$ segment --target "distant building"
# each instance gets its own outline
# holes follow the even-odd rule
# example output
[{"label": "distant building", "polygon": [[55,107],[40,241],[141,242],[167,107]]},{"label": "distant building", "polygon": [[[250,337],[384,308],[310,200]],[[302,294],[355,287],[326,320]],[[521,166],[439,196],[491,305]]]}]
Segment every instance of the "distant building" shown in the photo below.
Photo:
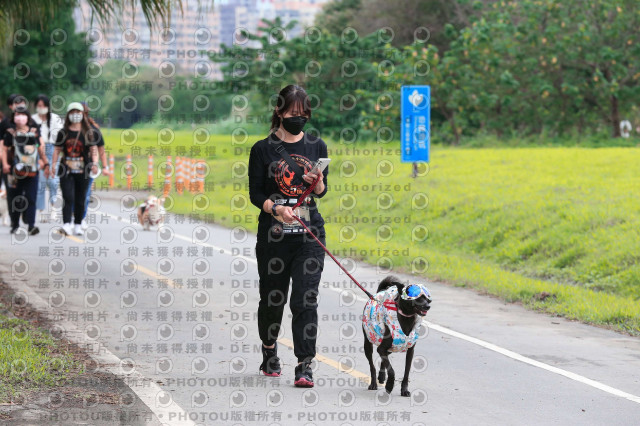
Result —
[{"label": "distant building", "polygon": [[156,29],[152,34],[146,23],[142,10],[137,7],[135,11],[125,10],[121,19],[122,29],[114,20],[107,29],[102,29],[97,22],[91,23],[91,10],[86,0],[82,0],[79,7],[73,12],[77,31],[88,33],[87,38],[94,60],[102,64],[110,59],[119,59],[157,67],[163,66],[167,73],[175,71],[176,74],[196,76],[217,80],[222,78],[219,69],[219,64],[212,62],[206,52],[218,52],[220,44],[220,23],[218,11],[213,7],[200,9],[194,0],[183,1],[183,16],[176,9],[172,13],[169,27],[165,29]]},{"label": "distant building", "polygon": [[299,21],[297,26],[287,33],[287,39],[302,35],[306,27],[313,25],[315,16],[327,0],[216,0],[213,7],[207,5],[199,8],[196,0],[183,0],[183,17],[178,10],[172,12],[169,28],[151,33],[141,9],[125,10],[121,18],[122,28],[114,21],[104,30],[95,22],[91,25],[91,11],[87,0],[81,0],[80,5],[73,13],[77,31],[88,32],[87,38],[90,43],[89,47],[96,61],[102,64],[111,59],[119,59],[152,66],[181,75],[197,76],[214,80],[221,80],[220,64],[211,61],[206,52],[218,52],[222,43],[228,46],[236,44],[256,45],[248,44],[240,35],[239,30],[244,29],[253,33],[264,27],[262,19],[274,20],[276,16],[281,17],[284,26],[293,20]]},{"label": "distant building", "polygon": [[299,22],[287,35],[288,39],[302,35],[305,28],[313,25],[315,16],[322,9],[322,4],[329,0],[226,0],[220,7],[220,43],[229,46],[235,42],[236,29],[245,28],[252,32],[265,26],[261,23],[261,19],[274,20],[277,16],[281,18],[283,26],[294,20]]}]

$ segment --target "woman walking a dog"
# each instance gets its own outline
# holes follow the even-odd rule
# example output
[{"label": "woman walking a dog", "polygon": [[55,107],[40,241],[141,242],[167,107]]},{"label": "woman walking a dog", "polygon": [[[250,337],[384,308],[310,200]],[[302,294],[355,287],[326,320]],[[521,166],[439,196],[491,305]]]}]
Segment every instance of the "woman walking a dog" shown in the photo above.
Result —
[{"label": "woman walking a dog", "polygon": [[[294,214],[301,218],[317,238],[326,245],[324,221],[316,206],[315,198],[321,198],[326,194],[328,169],[323,172],[310,173],[316,160],[327,157],[327,147],[323,139],[304,133],[302,129],[311,115],[307,93],[300,86],[290,85],[281,90],[272,116],[271,131],[266,138],[255,143],[251,149],[249,161],[249,191],[252,204],[261,209],[255,250],[258,264],[260,300],[258,308],[258,326],[262,347],[263,361],[259,369],[267,376],[281,376],[280,360],[277,355],[277,340],[291,281],[290,307],[292,315],[292,331],[294,350],[298,363],[295,368],[295,387],[313,387],[311,363],[316,354],[316,341],[318,321],[317,310],[318,288],[324,265],[324,251],[295,219]],[[304,191],[317,177],[319,180],[312,193],[294,213],[292,208]]]}]

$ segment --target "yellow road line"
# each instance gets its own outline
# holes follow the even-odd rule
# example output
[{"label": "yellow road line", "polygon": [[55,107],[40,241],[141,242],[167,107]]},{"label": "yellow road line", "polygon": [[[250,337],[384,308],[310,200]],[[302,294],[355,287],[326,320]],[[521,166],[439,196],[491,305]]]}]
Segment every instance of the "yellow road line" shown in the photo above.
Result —
[{"label": "yellow road line", "polygon": [[[168,283],[171,287],[176,288],[175,283],[173,280],[157,273],[137,263],[137,270],[153,278],[160,279],[166,279]],[[75,236],[67,235],[66,237],[80,244],[84,244],[83,240]]]},{"label": "yellow road line", "polygon": [[[320,354],[316,354],[315,358],[319,361],[334,368],[340,372],[346,373],[369,384],[371,381],[370,375],[354,369],[350,371],[342,366],[339,362]],[[137,270],[153,278],[160,279],[166,279],[168,283],[171,287],[176,288],[175,283],[173,280],[157,273],[156,272],[138,264],[137,266]],[[289,348],[293,349],[293,343],[290,339],[284,338],[280,338],[278,341]],[[67,237],[79,243],[84,243],[84,241],[76,237],[69,235]]]},{"label": "yellow road line", "polygon": [[171,287],[176,288],[175,283],[172,279],[168,278],[165,276],[158,274],[152,270],[149,269],[143,266],[138,264],[137,267],[138,271],[139,271],[153,278],[160,279],[165,279]]},{"label": "yellow road line", "polygon": [[76,236],[68,235],[66,237],[74,241],[82,244],[84,241]]},{"label": "yellow road line", "polygon": [[[315,358],[319,361],[324,363],[336,369],[340,372],[346,373],[367,383],[370,384],[371,380],[370,375],[359,371],[354,369],[350,371],[342,367],[340,363],[330,358],[324,356],[320,354],[316,354]],[[285,338],[281,338],[277,341],[290,348],[293,349],[293,342],[289,339]]]}]

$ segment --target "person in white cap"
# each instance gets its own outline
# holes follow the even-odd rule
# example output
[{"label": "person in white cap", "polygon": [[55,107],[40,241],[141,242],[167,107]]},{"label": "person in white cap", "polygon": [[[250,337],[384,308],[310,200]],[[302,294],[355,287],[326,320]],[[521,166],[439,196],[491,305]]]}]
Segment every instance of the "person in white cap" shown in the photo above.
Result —
[{"label": "person in white cap", "polygon": [[[98,174],[98,152],[97,145],[102,139],[102,135],[99,129],[91,126],[84,114],[84,109],[82,104],[78,102],[73,102],[68,105],[63,128],[58,133],[55,144],[52,164],[56,164],[58,157],[62,152],[62,159],[57,170],[57,174],[60,178],[60,184],[63,200],[63,233],[69,236],[72,232],[77,235],[83,235],[81,224],[84,215],[85,201],[90,176]],[[74,217],[74,227],[70,226],[72,213]]]}]

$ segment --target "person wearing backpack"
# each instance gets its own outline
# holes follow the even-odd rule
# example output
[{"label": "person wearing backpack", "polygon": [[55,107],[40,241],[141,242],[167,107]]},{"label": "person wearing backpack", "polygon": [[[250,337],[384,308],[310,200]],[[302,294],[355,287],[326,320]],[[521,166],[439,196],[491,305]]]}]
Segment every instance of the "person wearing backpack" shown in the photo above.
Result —
[{"label": "person wearing backpack", "polygon": [[11,221],[11,234],[15,233],[19,227],[20,215],[27,225],[29,235],[35,235],[39,233],[39,229],[35,225],[37,190],[38,192],[38,173],[41,168],[48,174],[50,165],[46,159],[38,127],[32,120],[28,109],[23,106],[19,106],[14,109],[9,125],[4,134],[2,152],[3,173],[7,174],[8,184],[7,192],[9,203],[9,213]]}]

